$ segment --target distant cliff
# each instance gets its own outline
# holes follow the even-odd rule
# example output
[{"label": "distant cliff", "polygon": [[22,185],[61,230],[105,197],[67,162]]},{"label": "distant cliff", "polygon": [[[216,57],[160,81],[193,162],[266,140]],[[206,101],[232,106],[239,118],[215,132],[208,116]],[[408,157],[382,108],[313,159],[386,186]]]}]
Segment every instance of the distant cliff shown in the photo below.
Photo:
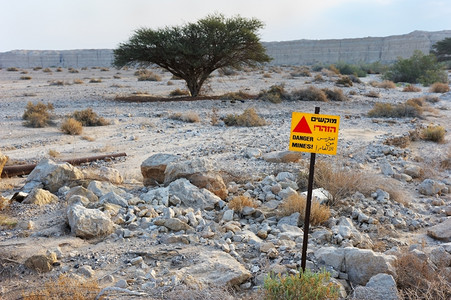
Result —
[{"label": "distant cliff", "polygon": [[[384,37],[375,37],[344,39],[314,40],[303,40],[276,42],[267,42],[263,43],[269,55],[275,59],[270,64],[277,65],[309,65],[317,63],[335,63],[341,61],[351,63],[370,63],[374,62],[391,63],[399,57],[407,58],[411,56],[416,49],[428,54],[432,45],[438,41],[451,36],[451,30],[433,32],[417,31],[408,34]],[[34,50],[17,50],[0,53],[0,68],[13,67],[27,68],[38,67],[72,67],[76,68],[85,67],[110,67],[113,59],[113,51],[109,49],[93,49],[91,50],[48,50],[44,51]]]}]

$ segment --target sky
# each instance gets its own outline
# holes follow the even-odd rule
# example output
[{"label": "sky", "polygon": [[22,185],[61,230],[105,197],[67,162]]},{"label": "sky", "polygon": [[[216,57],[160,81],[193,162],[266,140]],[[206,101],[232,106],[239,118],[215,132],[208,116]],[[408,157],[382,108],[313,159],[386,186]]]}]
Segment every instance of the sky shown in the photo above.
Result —
[{"label": "sky", "polygon": [[262,42],[307,39],[333,39],[389,36],[409,33],[416,30],[430,31],[451,30],[451,0],[219,0],[38,0],[0,0],[0,52],[20,49],[31,50],[107,49],[114,49],[122,42],[126,42],[135,30],[143,27],[155,29],[192,22],[214,13],[220,13],[228,17],[239,15],[248,18],[257,18],[266,25],[259,33]]}]

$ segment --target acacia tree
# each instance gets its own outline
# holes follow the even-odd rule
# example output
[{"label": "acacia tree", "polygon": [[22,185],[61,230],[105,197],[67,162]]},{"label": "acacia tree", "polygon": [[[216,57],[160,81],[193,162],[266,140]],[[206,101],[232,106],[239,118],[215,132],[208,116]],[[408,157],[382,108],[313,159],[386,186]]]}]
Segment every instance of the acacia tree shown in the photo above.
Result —
[{"label": "acacia tree", "polygon": [[451,60],[451,38],[446,38],[442,40],[437,42],[433,45],[432,44],[432,49],[431,53],[435,55],[436,55],[438,61],[444,61]]},{"label": "acacia tree", "polygon": [[227,67],[238,68],[245,66],[253,67],[271,60],[260,42],[257,31],[263,27],[263,23],[256,19],[248,19],[240,17],[226,18],[222,15],[215,14],[199,20],[195,23],[189,23],[183,26],[174,26],[156,30],[145,28],[137,29],[128,42],[122,43],[114,51],[114,66],[121,67],[128,65],[157,65],[167,70],[176,76],[184,79],[192,97],[198,96],[203,84],[212,72],[218,69]]}]

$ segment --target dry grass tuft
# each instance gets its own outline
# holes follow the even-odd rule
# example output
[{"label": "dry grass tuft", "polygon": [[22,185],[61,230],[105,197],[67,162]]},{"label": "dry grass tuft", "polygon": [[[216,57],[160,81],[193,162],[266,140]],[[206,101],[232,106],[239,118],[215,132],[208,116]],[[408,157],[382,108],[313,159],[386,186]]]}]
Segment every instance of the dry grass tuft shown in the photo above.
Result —
[{"label": "dry grass tuft", "polygon": [[93,137],[87,136],[85,135],[81,137],[82,139],[87,141],[91,142],[95,141],[95,138]]},{"label": "dry grass tuft", "polygon": [[403,92],[421,92],[421,88],[417,87],[413,85],[410,84],[405,87],[404,88],[402,91]]},{"label": "dry grass tuft", "polygon": [[291,94],[291,100],[314,101],[327,102],[328,100],[326,93],[322,90],[318,88],[311,86],[307,88],[294,91]]},{"label": "dry grass tuft", "polygon": [[30,80],[33,78],[30,76],[21,76],[20,79],[23,80]]},{"label": "dry grass tuft", "polygon": [[183,113],[175,113],[168,117],[171,119],[176,120],[177,120],[185,122],[194,123],[200,122],[200,118],[198,114],[195,112],[187,112]]},{"label": "dry grass tuft", "polygon": [[87,109],[79,111],[75,111],[72,115],[72,119],[73,118],[78,121],[84,126],[102,126],[109,125],[110,123],[102,117],[100,117],[91,109],[93,108],[87,108]]},{"label": "dry grass tuft", "polygon": [[353,86],[353,83],[350,77],[348,76],[341,76],[340,78],[336,80],[336,85],[342,86],[349,87]]},{"label": "dry grass tuft", "polygon": [[373,81],[370,82],[370,85],[374,87],[388,89],[392,89],[396,88],[396,84],[393,81],[385,80],[381,82]]},{"label": "dry grass tuft", "polygon": [[236,196],[231,199],[228,203],[228,207],[236,212],[240,212],[239,213],[243,210],[244,207],[251,207],[256,208],[257,206],[254,200],[246,196],[240,195],[242,196]]},{"label": "dry grass tuft", "polygon": [[6,70],[10,72],[15,72],[19,71],[19,69],[15,67],[8,67]]},{"label": "dry grass tuft", "polygon": [[73,84],[82,84],[85,82],[83,80],[79,79],[74,79],[73,82]]},{"label": "dry grass tuft", "polygon": [[228,126],[241,126],[248,127],[263,126],[267,124],[267,122],[257,114],[255,108],[251,107],[252,108],[247,108],[241,115],[231,114],[227,115],[224,119],[224,123]]},{"label": "dry grass tuft", "polygon": [[91,83],[101,83],[102,81],[102,79],[100,78],[92,78],[88,81]]},{"label": "dry grass tuft", "polygon": [[138,81],[160,81],[162,80],[161,76],[160,76],[149,70],[145,69],[139,69],[133,74],[138,77]]},{"label": "dry grass tuft", "polygon": [[412,117],[417,117],[422,114],[423,110],[419,105],[416,105],[413,101],[408,103],[394,105],[389,103],[376,103],[373,107],[368,113],[368,117],[385,117],[389,118]]},{"label": "dry grass tuft", "polygon": [[50,68],[46,68],[42,70],[44,71],[43,72],[47,73],[51,73],[52,72]]},{"label": "dry grass tuft", "polygon": [[420,138],[427,141],[432,141],[438,143],[443,143],[445,138],[446,131],[444,127],[436,125],[431,125],[426,128],[423,129],[420,134]]},{"label": "dry grass tuft", "polygon": [[60,156],[61,154],[61,153],[55,150],[51,149],[48,151],[48,155],[51,157],[56,158]]},{"label": "dry grass tuft", "polygon": [[440,270],[436,271],[429,265],[427,260],[422,260],[414,254],[403,251],[398,257],[396,266],[397,280],[397,285],[403,299],[426,299],[447,300],[451,299],[451,283]]},{"label": "dry grass tuft", "polygon": [[445,83],[436,82],[430,86],[429,91],[433,93],[445,93],[450,91],[449,85]]},{"label": "dry grass tuft", "polygon": [[327,98],[331,101],[338,101],[343,102],[348,100],[348,99],[344,94],[342,90],[338,88],[330,89],[325,88],[321,90],[326,94]]},{"label": "dry grass tuft", "polygon": [[31,103],[33,102],[28,102],[24,113],[22,117],[25,121],[25,125],[31,127],[37,128],[41,128],[49,125],[51,117],[51,113],[54,109],[53,105],[49,102],[46,106],[43,102],[39,102],[36,104]]},{"label": "dry grass tuft", "polygon": [[239,101],[251,99],[255,98],[255,96],[247,93],[241,90],[237,92],[230,92],[225,94],[221,96],[220,97],[221,100],[226,100]]},{"label": "dry grass tuft", "polygon": [[94,299],[99,292],[100,292],[100,288],[96,280],[94,280],[83,282],[65,275],[60,275],[57,281],[51,280],[47,281],[42,288],[37,289],[36,291],[28,292],[23,294],[23,300],[34,300],[57,299],[64,299],[83,300]]},{"label": "dry grass tuft", "polygon": [[284,99],[288,99],[289,97],[288,93],[285,90],[284,84],[281,84],[277,85],[273,85],[267,90],[261,90],[257,98],[265,101],[269,101],[273,103],[279,103]]},{"label": "dry grass tuft", "polygon": [[189,91],[185,90],[182,90],[178,88],[170,92],[169,96],[173,97],[180,96],[188,96],[190,95]]},{"label": "dry grass tuft", "polygon": [[380,98],[380,94],[376,91],[369,91],[369,92],[364,95],[371,98]]},{"label": "dry grass tuft", "polygon": [[211,125],[213,125],[214,126],[219,124],[219,120],[220,120],[218,112],[218,108],[216,107],[212,107],[212,110],[210,114],[209,114],[211,121]]},{"label": "dry grass tuft", "polygon": [[[284,216],[288,216],[296,212],[300,213],[302,219],[305,221],[306,197],[297,194],[293,194],[286,198],[282,203],[280,209],[280,214]],[[320,225],[327,221],[330,218],[331,214],[329,207],[325,205],[321,205],[318,201],[312,201],[311,206],[310,219],[311,225]]]},{"label": "dry grass tuft", "polygon": [[70,135],[80,135],[82,132],[83,126],[82,128],[82,123],[73,118],[67,118],[62,124],[60,128],[62,132],[63,132]]}]

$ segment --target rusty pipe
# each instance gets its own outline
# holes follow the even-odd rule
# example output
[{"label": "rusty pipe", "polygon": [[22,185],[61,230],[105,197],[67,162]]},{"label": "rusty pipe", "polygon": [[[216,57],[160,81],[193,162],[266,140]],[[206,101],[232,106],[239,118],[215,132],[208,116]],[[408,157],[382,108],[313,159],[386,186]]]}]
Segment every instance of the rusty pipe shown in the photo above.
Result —
[{"label": "rusty pipe", "polygon": [[[38,164],[27,164],[25,165],[21,165],[5,166],[1,175],[1,177],[9,177],[21,175],[26,175],[30,173]],[[127,156],[126,153],[118,153],[114,154],[111,154],[94,156],[82,158],[79,158],[63,160],[62,162],[66,162],[73,165],[79,165],[83,163],[90,162],[98,160],[103,160],[107,158],[111,158]]]}]

